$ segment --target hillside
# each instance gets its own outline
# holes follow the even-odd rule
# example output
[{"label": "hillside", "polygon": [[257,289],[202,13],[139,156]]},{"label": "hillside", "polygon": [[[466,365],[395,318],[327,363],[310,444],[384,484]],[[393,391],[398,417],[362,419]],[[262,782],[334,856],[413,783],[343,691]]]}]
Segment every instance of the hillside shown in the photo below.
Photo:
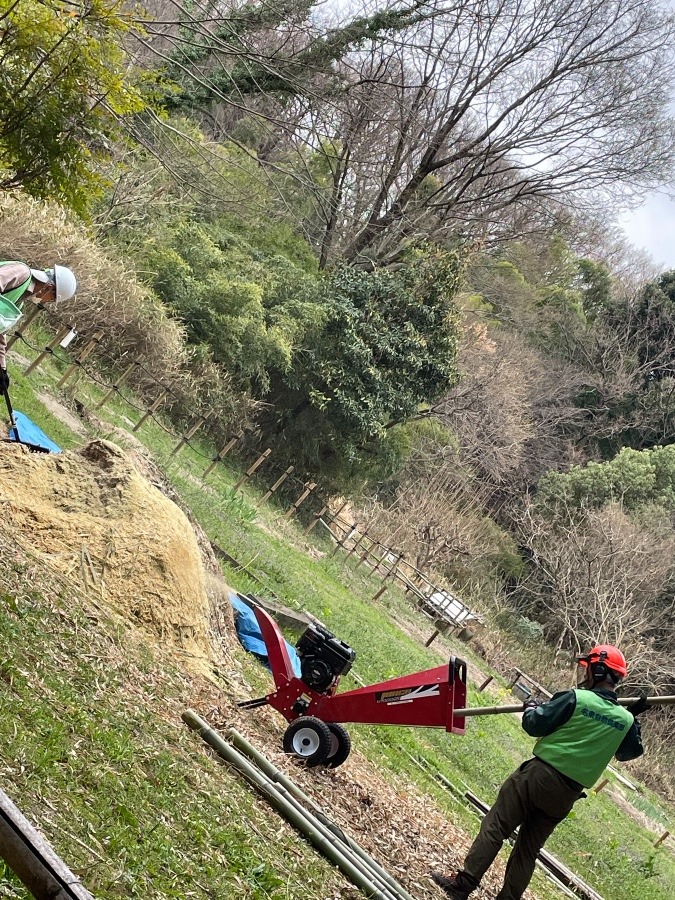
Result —
[{"label": "hillside", "polygon": [[[251,514],[254,492],[233,503],[221,480],[203,488],[195,477],[202,462],[189,449],[172,461],[153,426],[140,432],[160,466],[123,427],[124,413],[113,405],[103,421],[81,423],[92,442],[61,457],[34,455],[3,444],[3,502],[9,513],[2,526],[4,664],[1,697],[3,732],[2,786],[42,830],[97,897],[138,896],[158,898],[216,896],[354,898],[358,893],[322,861],[233,774],[216,763],[180,722],[180,711],[191,706],[218,728],[235,725],[321,805],[419,899],[439,896],[427,872],[458,863],[477,825],[474,816],[413,761],[420,757],[456,784],[465,784],[489,802],[503,777],[529,750],[516,718],[495,717],[470,724],[465,738],[401,729],[352,728],[356,751],[336,773],[306,770],[281,754],[282,721],[270,711],[241,712],[234,702],[266,691],[270,676],[237,647],[205,535],[166,496],[175,497],[204,526],[210,539],[246,565],[241,572],[224,565],[225,580],[241,589],[273,591],[291,607],[311,610],[357,649],[357,673],[368,682],[436,664],[451,652],[469,653],[471,703],[496,703],[508,698],[498,676],[494,693],[476,694],[476,687],[491,669],[468,648],[440,639],[428,649],[422,646],[430,627],[394,589],[387,592],[376,609],[366,602],[379,584],[367,572],[331,559],[319,534],[313,544],[271,508]],[[673,814],[644,792],[637,809],[619,783],[593,797],[552,839],[550,848],[610,900],[664,900],[672,894],[675,865],[669,845],[651,846]],[[58,420],[33,398],[30,410],[45,430],[69,437]],[[537,875],[528,896],[551,900],[559,893]],[[488,900],[499,881],[500,863],[477,898]],[[128,444],[124,452],[96,436],[95,431]],[[5,875],[6,896],[26,897]],[[179,533],[183,552],[177,557],[171,539]],[[213,585],[210,604],[200,585]],[[55,375],[41,376],[46,388]]]}]

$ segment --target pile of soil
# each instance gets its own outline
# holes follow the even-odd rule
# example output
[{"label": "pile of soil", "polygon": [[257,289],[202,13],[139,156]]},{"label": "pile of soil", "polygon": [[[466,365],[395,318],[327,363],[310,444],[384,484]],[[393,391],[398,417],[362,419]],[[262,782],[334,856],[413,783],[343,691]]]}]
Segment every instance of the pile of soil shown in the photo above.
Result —
[{"label": "pile of soil", "polygon": [[5,526],[31,544],[34,551],[49,565],[88,587],[89,593],[99,597],[124,617],[152,632],[163,642],[172,643],[197,656],[211,657],[209,586],[200,547],[192,525],[178,506],[138,471],[130,456],[108,441],[96,439],[78,450],[54,454],[31,453],[19,444],[0,444],[0,505]]}]

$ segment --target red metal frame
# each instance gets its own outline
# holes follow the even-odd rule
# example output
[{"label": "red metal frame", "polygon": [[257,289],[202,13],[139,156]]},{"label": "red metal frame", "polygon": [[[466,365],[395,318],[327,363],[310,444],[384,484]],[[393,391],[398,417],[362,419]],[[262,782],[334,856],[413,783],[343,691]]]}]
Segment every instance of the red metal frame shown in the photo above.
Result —
[{"label": "red metal frame", "polygon": [[454,710],[466,708],[466,662],[451,657],[449,664],[338,694],[336,684],[330,692],[321,694],[313,690],[294,674],[284,639],[276,623],[261,607],[255,606],[254,610],[267,650],[276,689],[266,697],[267,702],[290,722],[301,716],[315,716],[329,723],[355,723],[428,727],[442,727],[454,734],[463,735],[465,731],[465,717],[454,715]]}]

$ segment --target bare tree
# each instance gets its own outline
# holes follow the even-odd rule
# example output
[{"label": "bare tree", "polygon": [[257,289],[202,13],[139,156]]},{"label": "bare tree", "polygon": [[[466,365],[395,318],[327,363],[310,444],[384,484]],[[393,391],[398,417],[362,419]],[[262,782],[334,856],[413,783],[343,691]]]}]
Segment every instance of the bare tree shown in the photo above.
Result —
[{"label": "bare tree", "polygon": [[532,504],[524,510],[521,525],[521,541],[530,561],[530,575],[519,587],[520,598],[545,615],[549,634],[557,637],[558,648],[568,648],[577,653],[596,641],[618,644],[632,661],[631,679],[654,686],[672,686],[675,672],[669,659],[663,656],[662,648],[672,645],[674,600],[670,588],[675,537],[671,528],[651,529],[629,517],[617,503],[602,508],[552,517],[540,514]]}]

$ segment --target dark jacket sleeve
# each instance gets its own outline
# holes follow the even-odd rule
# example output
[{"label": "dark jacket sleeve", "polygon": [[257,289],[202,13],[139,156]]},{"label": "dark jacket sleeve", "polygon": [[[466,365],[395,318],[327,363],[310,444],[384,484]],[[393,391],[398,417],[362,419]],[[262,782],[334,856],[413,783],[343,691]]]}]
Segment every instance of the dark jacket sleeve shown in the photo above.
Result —
[{"label": "dark jacket sleeve", "polygon": [[641,732],[640,723],[635,719],[633,724],[615,754],[616,759],[620,761],[628,761],[643,755],[644,749],[641,738]]},{"label": "dark jacket sleeve", "polygon": [[529,709],[524,712],[522,719],[522,727],[530,736],[538,738],[548,735],[567,722],[571,717],[576,707],[576,695],[574,691],[558,692],[547,702],[535,709]]}]

